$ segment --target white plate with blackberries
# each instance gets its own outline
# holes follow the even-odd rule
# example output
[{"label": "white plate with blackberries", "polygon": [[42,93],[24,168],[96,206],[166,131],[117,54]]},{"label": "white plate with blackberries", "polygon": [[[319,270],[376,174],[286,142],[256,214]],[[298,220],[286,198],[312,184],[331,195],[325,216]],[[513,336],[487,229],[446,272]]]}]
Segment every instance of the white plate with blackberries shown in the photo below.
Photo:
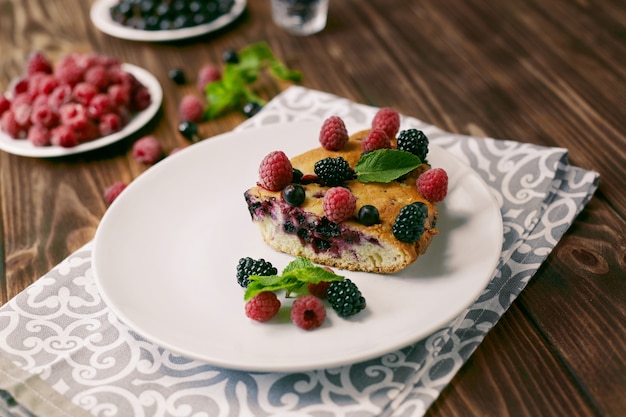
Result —
[{"label": "white plate with blackberries", "polygon": [[60,157],[95,150],[116,142],[136,132],[148,123],[156,114],[161,105],[163,93],[158,80],[147,70],[131,64],[121,64],[111,57],[92,54],[69,54],[53,65],[40,53],[35,53],[29,60],[23,75],[17,77],[4,97],[9,105],[7,111],[3,111],[0,126],[0,149],[15,155],[41,158]]},{"label": "white plate with blackberries", "polygon": [[115,37],[129,40],[162,42],[180,40],[203,35],[219,30],[236,20],[243,12],[246,6],[246,0],[175,0],[171,1],[153,0],[96,0],[91,7],[90,16],[94,25],[103,32]]},{"label": "white plate with blackberries", "polygon": [[[402,271],[387,275],[334,269],[334,273],[354,282],[366,302],[366,307],[357,314],[344,318],[328,307],[324,324],[313,330],[304,330],[290,321],[293,300],[280,295],[282,305],[277,315],[265,322],[253,321],[245,313],[244,290],[240,284],[237,271],[242,258],[264,259],[286,277],[290,268],[310,267],[299,258],[275,251],[265,244],[251,218],[243,193],[258,180],[260,160],[271,151],[280,150],[291,157],[318,146],[320,122],[293,122],[227,133],[192,145],[156,164],[131,183],[108,208],[96,232],[92,260],[95,281],[104,300],[121,321],[152,342],[175,353],[221,367],[251,371],[291,372],[334,367],[368,360],[405,347],[429,335],[454,319],[482,293],[495,273],[503,238],[502,221],[498,203],[480,176],[464,163],[443,149],[431,145],[428,160],[431,165],[444,168],[449,176],[448,195],[439,205],[438,234],[425,255]],[[347,126],[353,131],[364,126]]]}]

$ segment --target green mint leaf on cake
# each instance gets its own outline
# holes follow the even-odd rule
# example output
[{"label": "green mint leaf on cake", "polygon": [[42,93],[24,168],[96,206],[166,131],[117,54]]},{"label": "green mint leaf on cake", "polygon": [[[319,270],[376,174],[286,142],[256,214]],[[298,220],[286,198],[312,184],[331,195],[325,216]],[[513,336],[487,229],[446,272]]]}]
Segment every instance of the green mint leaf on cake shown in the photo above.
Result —
[{"label": "green mint leaf on cake", "polygon": [[396,149],[380,149],[375,151],[369,152],[361,156],[354,169],[358,180],[362,182],[375,182],[388,183],[410,172],[421,165],[421,161],[419,157],[409,152]]},{"label": "green mint leaf on cake", "polygon": [[249,300],[261,292],[266,291],[285,291],[288,297],[294,294],[302,294],[306,293],[308,283],[316,284],[323,281],[342,281],[344,277],[337,275],[322,267],[316,266],[309,260],[305,258],[299,257],[284,268],[283,275],[260,276],[252,274],[249,278],[250,282],[247,287],[244,296],[244,300]]},{"label": "green mint leaf on cake", "polygon": [[269,46],[264,42],[259,42],[245,47],[237,53],[238,62],[225,64],[221,79],[212,82],[207,85],[205,91],[208,105],[205,111],[205,119],[213,119],[231,110],[240,109],[248,102],[253,102],[263,106],[266,102],[253,91],[252,85],[257,82],[262,71],[267,68],[271,75],[277,79],[288,81],[299,82],[303,75],[298,71],[291,70],[274,56]]}]

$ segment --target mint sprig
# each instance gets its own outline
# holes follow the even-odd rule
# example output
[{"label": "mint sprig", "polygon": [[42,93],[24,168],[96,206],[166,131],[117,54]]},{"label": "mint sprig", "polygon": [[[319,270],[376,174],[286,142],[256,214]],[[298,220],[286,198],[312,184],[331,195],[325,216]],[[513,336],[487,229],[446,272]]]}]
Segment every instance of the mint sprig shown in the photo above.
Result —
[{"label": "mint sprig", "polygon": [[365,183],[370,182],[375,182],[388,183],[408,173],[421,165],[421,161],[419,157],[409,152],[396,149],[379,149],[365,154],[361,156],[354,169],[358,180]]},{"label": "mint sprig", "polygon": [[340,281],[345,278],[335,274],[322,267],[314,265],[311,261],[305,258],[298,257],[284,268],[281,275],[262,276],[252,275],[249,278],[250,282],[247,287],[244,296],[245,301],[249,300],[261,292],[266,291],[270,291],[275,292],[284,290],[288,298],[293,294],[302,294],[307,292],[307,283],[316,284],[323,281]]},{"label": "mint sprig", "polygon": [[265,100],[254,93],[250,86],[257,81],[262,70],[268,68],[272,76],[278,79],[297,82],[301,80],[301,73],[290,69],[274,56],[269,46],[264,41],[247,46],[238,52],[238,62],[226,64],[223,71],[221,79],[212,82],[207,85],[205,91],[208,104],[205,113],[205,119],[213,119],[231,110],[240,109],[247,102],[255,102],[261,105],[265,105]]}]

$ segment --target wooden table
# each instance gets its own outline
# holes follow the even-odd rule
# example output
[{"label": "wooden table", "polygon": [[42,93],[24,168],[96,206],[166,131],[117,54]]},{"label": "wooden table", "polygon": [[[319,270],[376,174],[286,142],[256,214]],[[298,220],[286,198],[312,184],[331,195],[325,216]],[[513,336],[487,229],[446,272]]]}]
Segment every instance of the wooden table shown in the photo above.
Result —
[{"label": "wooden table", "polygon": [[[626,79],[626,7],[617,0],[587,2],[524,0],[505,2],[498,0],[449,0],[427,1],[393,0],[332,0],[328,25],[320,35],[294,38],[271,23],[268,1],[250,0],[245,14],[226,30],[188,41],[158,44],[120,40],[99,32],[89,21],[89,0],[0,0],[0,91],[23,69],[29,50],[42,50],[54,59],[73,51],[91,51],[112,55],[150,70],[165,89],[162,109],[155,121],[127,140],[92,153],[56,159],[27,158],[0,152],[0,303],[4,303],[92,238],[106,207],[102,190],[115,181],[129,182],[147,168],[132,158],[131,145],[141,134],[155,134],[167,150],[189,143],[177,133],[177,103],[194,85],[177,86],[168,79],[168,70],[179,66],[192,78],[204,62],[220,63],[224,50],[237,49],[264,39],[286,64],[305,73],[302,85],[377,106],[388,106],[452,132],[519,140],[536,144],[569,148],[570,163],[602,174],[599,190],[517,300],[430,409],[428,416],[626,416]],[[237,112],[201,125],[201,135],[207,137],[231,130],[246,118]],[[263,78],[260,93],[269,99],[289,84]]]}]

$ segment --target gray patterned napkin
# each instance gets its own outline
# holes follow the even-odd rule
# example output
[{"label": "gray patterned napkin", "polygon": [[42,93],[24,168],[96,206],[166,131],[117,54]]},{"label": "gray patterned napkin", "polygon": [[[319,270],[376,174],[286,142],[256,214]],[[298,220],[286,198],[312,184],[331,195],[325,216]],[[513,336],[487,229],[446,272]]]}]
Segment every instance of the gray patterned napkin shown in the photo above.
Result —
[{"label": "gray patterned napkin", "polygon": [[[252,373],[219,368],[178,356],[143,339],[114,316],[101,299],[94,282],[91,269],[91,242],[76,252],[0,309],[0,413],[12,416],[203,416],[421,416],[523,289],[597,188],[598,174],[568,165],[566,149],[541,147],[519,142],[451,134],[413,118],[402,116],[402,128],[416,127],[424,131],[431,141],[465,161],[486,181],[500,204],[504,227],[504,241],[500,261],[489,284],[475,302],[450,323],[419,342],[370,361],[336,368],[294,373]],[[306,120],[321,121],[331,115],[341,115],[350,131],[367,127],[377,109],[352,102],[333,95],[300,87],[291,87],[276,97],[256,116],[241,125],[238,129],[249,129],[270,124]]]}]

